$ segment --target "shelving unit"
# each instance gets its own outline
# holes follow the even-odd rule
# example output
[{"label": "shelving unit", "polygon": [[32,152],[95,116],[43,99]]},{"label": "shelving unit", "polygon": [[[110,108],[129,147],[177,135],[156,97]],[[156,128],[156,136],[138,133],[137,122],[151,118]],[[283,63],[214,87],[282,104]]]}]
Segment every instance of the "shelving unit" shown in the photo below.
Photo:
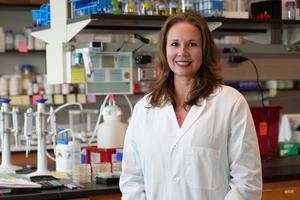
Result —
[{"label": "shelving unit", "polygon": [[30,50],[27,52],[20,52],[17,50],[5,50],[5,52],[0,52],[0,54],[24,54],[39,53],[45,53],[45,50]]},{"label": "shelving unit", "polygon": [[0,0],[0,6],[7,7],[37,7],[44,3],[46,3],[49,1],[47,0],[21,0],[23,1],[17,0]]},{"label": "shelving unit", "polygon": [[[288,37],[283,31],[288,30],[290,34],[295,35],[299,33],[300,25],[300,21],[292,20],[286,20],[272,19],[268,20],[246,19],[225,18],[217,17],[210,17],[206,19],[209,24],[213,24],[218,27],[213,32],[214,35],[236,35],[249,36],[254,35],[253,40],[257,40],[258,36],[263,38],[259,40],[267,40],[269,44],[279,44],[286,40],[283,36]],[[68,24],[84,20],[90,19],[92,21],[82,30],[87,32],[94,31],[117,31],[121,32],[128,31],[159,31],[164,22],[168,18],[165,16],[152,16],[130,15],[102,15],[94,14],[92,15],[69,19]],[[50,27],[40,27],[35,30],[42,30]],[[300,36],[296,38],[300,40]]]}]

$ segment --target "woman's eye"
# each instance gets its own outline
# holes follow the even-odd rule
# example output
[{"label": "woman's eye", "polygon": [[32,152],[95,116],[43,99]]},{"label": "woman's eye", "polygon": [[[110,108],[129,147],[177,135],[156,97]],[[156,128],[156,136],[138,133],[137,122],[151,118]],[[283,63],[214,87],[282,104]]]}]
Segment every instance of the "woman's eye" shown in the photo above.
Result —
[{"label": "woman's eye", "polygon": [[178,43],[176,42],[172,42],[170,45],[174,47],[177,47],[178,45]]},{"label": "woman's eye", "polygon": [[190,43],[189,46],[191,47],[195,47],[199,45],[196,43]]}]

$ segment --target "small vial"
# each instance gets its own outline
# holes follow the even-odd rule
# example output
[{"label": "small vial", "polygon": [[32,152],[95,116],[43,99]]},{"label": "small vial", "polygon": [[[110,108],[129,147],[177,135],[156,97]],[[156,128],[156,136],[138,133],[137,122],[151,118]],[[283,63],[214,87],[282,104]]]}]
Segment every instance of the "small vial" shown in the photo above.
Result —
[{"label": "small vial", "polygon": [[290,20],[294,20],[296,19],[295,12],[295,2],[293,1],[287,1],[286,3],[287,15],[287,19]]}]

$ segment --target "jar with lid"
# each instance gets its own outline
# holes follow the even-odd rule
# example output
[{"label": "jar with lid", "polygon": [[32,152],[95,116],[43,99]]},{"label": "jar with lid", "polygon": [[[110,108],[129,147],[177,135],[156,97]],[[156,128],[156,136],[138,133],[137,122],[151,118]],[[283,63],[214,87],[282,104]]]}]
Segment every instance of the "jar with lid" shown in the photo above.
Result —
[{"label": "jar with lid", "polygon": [[19,32],[16,32],[14,36],[14,47],[15,49],[19,49],[19,46],[22,45],[26,45],[26,39],[24,34]]},{"label": "jar with lid", "polygon": [[152,2],[148,0],[143,0],[145,1],[142,1],[141,5],[141,9],[140,14],[143,15],[153,15],[153,4]]},{"label": "jar with lid", "polygon": [[286,16],[288,20],[295,20],[296,18],[295,12],[296,14],[295,7],[295,2],[293,1],[287,1],[286,4],[286,10],[287,16]]},{"label": "jar with lid", "polygon": [[34,77],[33,74],[32,69],[32,65],[30,64],[23,64],[22,67],[22,76],[23,90],[23,94],[26,94],[31,91],[32,84],[31,84]]},{"label": "jar with lid", "polygon": [[168,16],[169,14],[168,7],[166,3],[162,0],[155,0],[154,3],[154,15],[164,16]]}]

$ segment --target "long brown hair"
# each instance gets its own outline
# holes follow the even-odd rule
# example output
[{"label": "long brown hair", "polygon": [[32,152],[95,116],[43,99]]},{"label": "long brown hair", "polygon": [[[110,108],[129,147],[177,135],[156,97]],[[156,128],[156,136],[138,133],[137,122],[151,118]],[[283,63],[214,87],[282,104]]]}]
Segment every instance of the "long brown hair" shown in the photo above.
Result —
[{"label": "long brown hair", "polygon": [[149,97],[151,106],[156,107],[160,107],[164,105],[168,102],[174,103],[175,90],[174,89],[174,73],[169,68],[166,56],[166,50],[167,36],[168,32],[172,26],[180,22],[187,22],[193,25],[199,29],[202,36],[202,64],[197,73],[191,89],[189,99],[185,102],[185,106],[197,105],[199,98],[204,98],[209,96],[217,86],[218,86],[224,82],[220,74],[221,68],[217,51],[212,35],[205,20],[194,11],[184,13],[180,13],[169,17],[164,24],[160,32],[160,40],[156,50],[155,63],[159,70],[159,75],[151,84],[149,90]]}]

